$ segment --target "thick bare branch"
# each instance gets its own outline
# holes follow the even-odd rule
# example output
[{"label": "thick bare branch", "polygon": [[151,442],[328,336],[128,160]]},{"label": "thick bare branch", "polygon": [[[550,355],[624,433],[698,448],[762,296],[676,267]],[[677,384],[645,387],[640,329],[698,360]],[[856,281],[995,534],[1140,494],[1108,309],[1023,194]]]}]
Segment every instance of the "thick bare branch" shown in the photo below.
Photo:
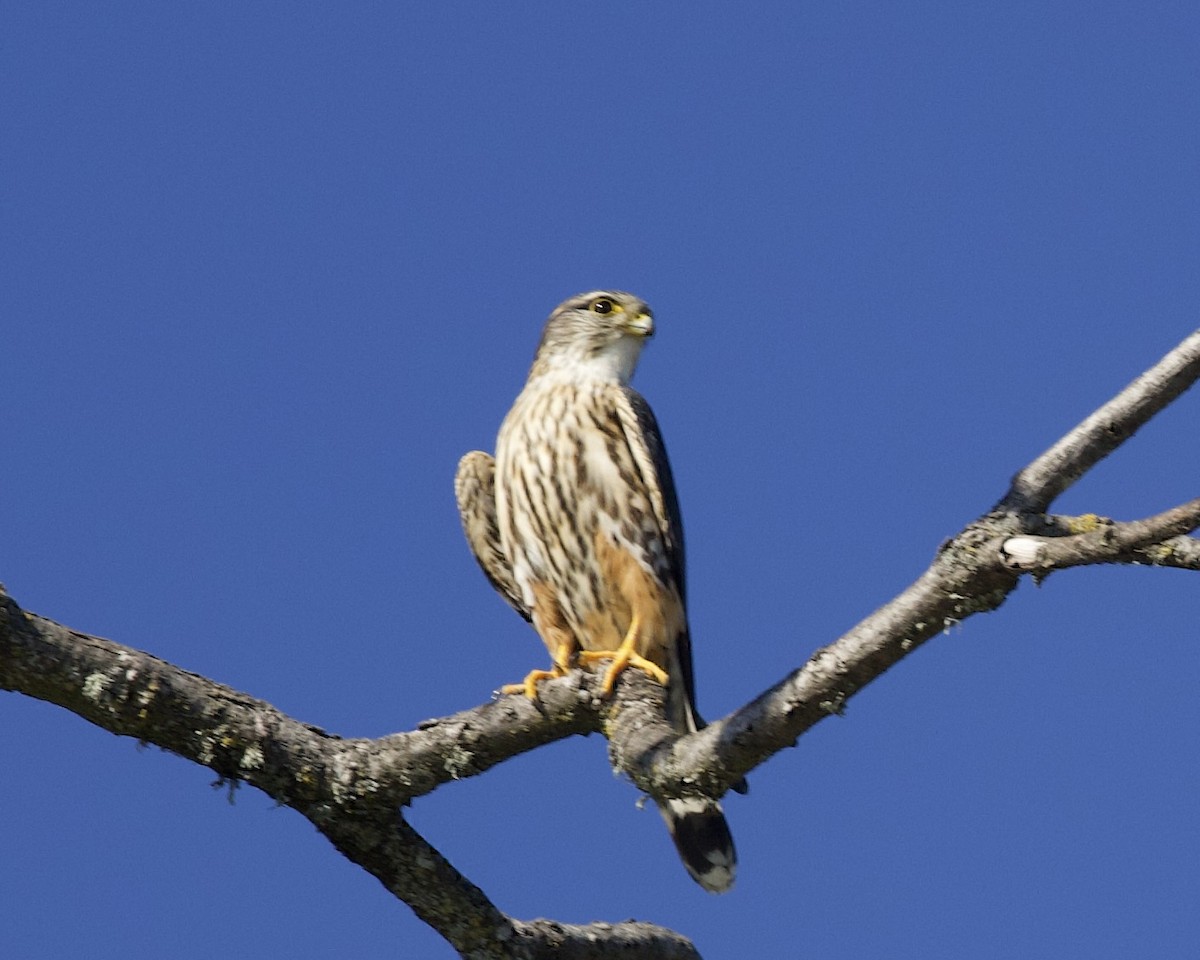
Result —
[{"label": "thick bare branch", "polygon": [[634,922],[573,926],[544,921],[516,921],[501,912],[402,818],[398,806],[409,798],[456,777],[474,774],[516,753],[559,738],[596,729],[601,721],[585,674],[578,685],[561,684],[543,700],[555,710],[551,721],[527,704],[505,700],[424,724],[421,730],[371,741],[342,739],[288,717],[269,704],[179,668],[143,652],[79,632],[24,611],[0,589],[0,689],[19,691],[64,707],[107,730],[152,743],[212,769],[224,780],[249,783],[310,819],[347,858],[368,870],[467,957],[476,960],[565,957],[594,960],[626,956],[635,944],[646,956],[693,959],[699,956],[684,936],[654,925]]},{"label": "thick bare branch", "polygon": [[750,703],[698,733],[678,739],[661,719],[661,708],[643,691],[640,703],[624,700],[608,729],[613,757],[641,788],[655,795],[701,794],[718,797],[754,767],[779,750],[792,745],[800,734],[829,715],[840,713],[849,698],[926,641],[974,614],[996,609],[1018,583],[1018,575],[1002,564],[998,546],[1021,527],[1016,517],[992,516],[972,524],[942,549],[929,569],[909,588],[830,645],[817,651],[804,665]]},{"label": "thick bare branch", "polygon": [[1040,539],[1056,567],[1088,562],[1147,562],[1200,570],[1198,542],[1184,535],[1200,521],[1200,500],[1137,523],[1084,525],[1043,515],[1048,503],[1200,377],[1200,331],[1018,474],[1005,500],[942,547],[929,568],[909,588],[749,704],[697,734],[679,738],[665,720],[663,690],[636,670],[624,673],[612,701],[599,700],[597,676],[579,671],[541,685],[539,703],[512,696],[378,740],[343,740],[284,715],[270,705],[127,647],[80,633],[23,611],[0,591],[0,686],[61,705],[106,729],[154,743],[211,768],[225,779],[248,782],[310,818],[348,858],[369,870],[468,957],[567,957],[589,960],[630,954],[695,958],[695,948],[678,934],[641,922],[578,927],[508,918],[400,817],[397,807],[449,780],[474,775],[518,753],[562,737],[604,729],[615,764],[654,796],[721,795],[746,773],[819,721],[841,710],[847,699],[927,640],[969,616],[997,608],[1018,583],[1021,572],[1007,564],[1002,544]]},{"label": "thick bare branch", "polygon": [[650,924],[632,921],[613,924],[597,923],[584,926],[563,924],[548,920],[514,923],[519,935],[537,944],[536,960],[603,960],[607,958],[652,958],[656,960],[699,960],[700,956],[690,941],[673,931]]},{"label": "thick bare branch", "polygon": [[0,590],[0,689],[14,690],[60,705],[108,731],[158,745],[216,771],[223,779],[247,781],[284,803],[316,799],[332,786],[322,782],[328,772],[325,758],[335,737],[287,717],[268,704],[184,670],[141,651],[73,630],[23,610]]},{"label": "thick bare branch", "polygon": [[[928,639],[973,614],[996,609],[1018,584],[1017,570],[1001,547],[1054,525],[1041,513],[1050,502],[1200,377],[1200,334],[1198,330],[1119,394],[1084,421],[1017,475],[1009,492],[997,507],[943,546],[933,564],[912,586],[829,646],[817,651],[809,662],[749,704],[697,734],[679,739],[660,718],[661,708],[645,693],[615,716],[608,729],[614,763],[626,770],[641,788],[655,795],[701,794],[718,797],[746,773],[830,713],[838,713],[847,699]],[[1145,521],[1122,526],[1115,532],[1070,530],[1089,539],[1081,543],[1089,557],[1110,556],[1085,562],[1143,562],[1197,569],[1196,541],[1180,535],[1195,528],[1195,502]]]},{"label": "thick bare branch", "polygon": [[1189,388],[1200,376],[1200,333],[1198,329],[1158,363],[1135,380],[1119,394],[1096,411],[1015,476],[1009,491],[996,510],[1041,513],[1060,495],[1096,464],[1132,436],[1137,430]]},{"label": "thick bare branch", "polygon": [[700,960],[693,944],[679,933],[651,924],[631,921],[615,924],[565,925],[546,920],[516,921],[503,914],[398,814],[388,817],[342,809],[327,815],[315,810],[310,817],[344,855],[370,872],[427,923],[442,934],[466,960],[563,960],[612,960],[619,957],[642,956],[665,960]]},{"label": "thick bare branch", "polygon": [[479,774],[508,759],[563,737],[600,732],[602,723],[599,696],[599,679],[594,675],[577,670],[561,682],[544,686],[536,703],[522,696],[503,696],[469,710],[422,722],[415,731],[399,733],[373,740],[363,739],[341,741],[343,761],[354,769],[357,778],[372,784],[371,792],[397,805],[430,792],[445,783]]},{"label": "thick bare branch", "polygon": [[225,779],[244,781],[291,805],[317,801],[328,795],[399,806],[449,781],[475,775],[513,756],[567,736],[599,731],[601,723],[595,677],[577,672],[571,680],[546,689],[537,705],[513,696],[420,724],[417,730],[375,739],[344,739],[284,715],[268,703],[179,668],[139,650],[73,630],[24,610],[0,591],[0,686],[57,704],[112,732],[155,744],[208,767]]}]

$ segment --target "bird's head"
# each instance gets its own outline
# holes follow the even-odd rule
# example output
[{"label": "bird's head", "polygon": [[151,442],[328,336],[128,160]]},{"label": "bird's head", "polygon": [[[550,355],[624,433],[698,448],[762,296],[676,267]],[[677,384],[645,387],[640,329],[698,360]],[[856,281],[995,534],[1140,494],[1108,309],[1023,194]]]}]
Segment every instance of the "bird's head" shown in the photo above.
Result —
[{"label": "bird's head", "polygon": [[630,293],[619,291],[592,291],[567,299],[552,312],[545,327],[530,376],[558,375],[576,379],[597,379],[625,384],[631,378],[643,345],[654,333],[653,313],[646,303]]}]

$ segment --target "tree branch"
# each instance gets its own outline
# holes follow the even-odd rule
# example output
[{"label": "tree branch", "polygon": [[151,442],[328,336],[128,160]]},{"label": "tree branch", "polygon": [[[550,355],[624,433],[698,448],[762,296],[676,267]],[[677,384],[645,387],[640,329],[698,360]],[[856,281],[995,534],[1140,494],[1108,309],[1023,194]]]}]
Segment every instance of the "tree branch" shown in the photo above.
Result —
[{"label": "tree branch", "polygon": [[906,590],[833,643],[815,652],[808,662],[747,705],[696,734],[678,738],[656,712],[648,695],[635,713],[626,700],[608,730],[613,758],[643,790],[655,795],[721,795],[747,773],[825,717],[840,713],[849,698],[928,640],[974,614],[996,609],[1018,584],[1018,575],[1002,564],[998,547],[1022,526],[1015,516],[988,516],[971,525],[941,549],[930,568]]},{"label": "tree branch", "polygon": [[655,957],[696,959],[698,955],[686,937],[654,925],[634,922],[573,926],[544,921],[516,921],[500,911],[400,816],[400,804],[453,778],[474,774],[516,753],[571,734],[591,732],[601,722],[584,674],[575,690],[565,683],[544,699],[555,710],[550,721],[525,705],[504,700],[422,725],[424,729],[375,740],[345,740],[288,717],[269,704],[182,669],[143,652],[73,630],[23,610],[0,587],[0,689],[13,690],[62,706],[108,731],[152,743],[213,770],[224,780],[248,783],[307,817],[347,858],[365,868],[470,960],[573,958],[595,960],[627,956],[633,947]]},{"label": "tree branch", "polygon": [[1032,567],[1013,561],[1024,546],[1051,567],[1100,562],[1145,562],[1200,570],[1198,541],[1184,535],[1200,523],[1200,500],[1132,524],[1047,516],[1043,511],[1062,492],[1200,377],[1199,331],[1019,473],[999,505],[942,546],[929,567],[910,587],[749,704],[696,734],[678,737],[665,720],[664,690],[637,671],[626,671],[610,701],[599,699],[599,676],[579,670],[540,686],[538,703],[514,695],[377,740],[345,740],[286,716],[270,705],[140,652],[24,612],[0,588],[0,685],[62,706],[115,733],[151,742],[212,769],[223,779],[247,782],[308,817],[343,854],[369,871],[468,958],[565,958],[588,960],[631,955],[695,959],[695,948],[679,934],[645,923],[562,925],[547,920],[517,921],[502,913],[399,815],[400,806],[450,780],[477,774],[510,757],[562,737],[601,730],[608,736],[614,765],[627,772],[640,788],[658,797],[722,794],[751,769],[784,747],[930,638],[974,614],[996,609]]},{"label": "tree branch", "polygon": [[1044,575],[1055,569],[1105,563],[1139,563],[1195,569],[1200,556],[1200,543],[1185,535],[1200,526],[1200,498],[1140,521],[1118,522],[1098,517],[1072,518],[1075,522],[1067,526],[1067,532],[1056,537],[1019,536],[1006,541],[1001,547],[1006,563],[1013,569]]},{"label": "tree branch", "polygon": [[1096,464],[1132,436],[1137,430],[1189,388],[1200,375],[1200,330],[1196,330],[1153,367],[1135,380],[1119,394],[1092,414],[1014,477],[1009,491],[996,510],[1041,513],[1060,495]]},{"label": "tree branch", "polygon": [[[1054,529],[1055,521],[1042,512],[1054,499],[1200,378],[1200,331],[1196,332],[1016,475],[1008,492],[996,507],[942,546],[931,565],[914,584],[755,700],[696,734],[679,738],[661,718],[661,708],[645,690],[637,702],[625,704],[608,729],[613,763],[626,771],[640,788],[654,795],[721,795],[752,769],[828,715],[840,712],[847,699],[932,637],[971,615],[997,609],[1016,586],[1025,568],[1015,564],[1004,546],[1034,539],[1026,534]],[[1197,500],[1147,520],[1090,533],[1090,527],[1068,530],[1087,539],[1073,547],[1094,559],[1080,562],[1138,562],[1200,570],[1200,544],[1183,534],[1196,528]]]},{"label": "tree branch", "polygon": [[334,812],[305,813],[347,858],[368,870],[422,919],[441,933],[467,960],[543,960],[608,960],[615,957],[648,956],[670,960],[699,960],[699,955],[688,939],[675,932],[652,924],[631,921],[615,924],[566,925],[546,920],[516,921],[502,913],[399,815],[379,816],[377,811],[364,814],[342,809]]}]

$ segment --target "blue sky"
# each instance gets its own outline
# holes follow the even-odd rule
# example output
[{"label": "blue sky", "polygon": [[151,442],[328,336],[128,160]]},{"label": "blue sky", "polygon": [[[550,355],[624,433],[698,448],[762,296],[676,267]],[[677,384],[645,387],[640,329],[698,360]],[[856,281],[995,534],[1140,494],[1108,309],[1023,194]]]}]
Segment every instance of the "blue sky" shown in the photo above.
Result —
[{"label": "blue sky", "polygon": [[[17,2],[6,7],[0,75],[0,396],[6,453],[0,481],[0,579],[25,608],[149,651],[346,736],[376,736],[476,704],[546,659],[539,640],[484,583],[459,532],[451,480],[461,452],[486,447],[523,381],[545,314],[565,296],[606,285],[633,290],[654,305],[659,329],[635,381],[656,408],[674,462],[688,535],[691,612],[702,710],[720,716],[760,692],[918,576],[940,541],[998,499],[1010,475],[1196,327],[1200,294],[1200,13],[1186,3],[502,4]],[[708,959],[759,956],[946,958],[1194,956],[1200,933],[1198,583],[1180,571],[1099,569],[1063,572],[929,644],[751,777],[751,795],[726,802],[742,861],[736,890],[715,900],[687,880],[653,811],[609,771],[601,739],[562,742],[415,802],[411,821],[510,914],[570,921],[648,919],[688,933]],[[0,955],[23,958],[273,956],[452,957],[451,949],[299,818],[248,788],[230,805],[207,770],[103,732],[58,709],[11,694],[0,697]],[[1136,518],[1196,496],[1198,396],[1188,395],[1061,500],[1061,510]]]}]

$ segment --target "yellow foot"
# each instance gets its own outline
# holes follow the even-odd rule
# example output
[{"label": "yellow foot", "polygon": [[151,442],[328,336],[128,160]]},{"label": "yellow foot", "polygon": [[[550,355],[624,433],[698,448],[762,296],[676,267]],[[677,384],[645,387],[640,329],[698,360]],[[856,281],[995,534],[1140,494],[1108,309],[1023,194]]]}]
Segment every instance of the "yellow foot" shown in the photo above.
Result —
[{"label": "yellow foot", "polygon": [[532,700],[537,700],[537,684],[540,680],[557,678],[565,675],[565,671],[557,667],[547,670],[536,669],[530,672],[521,683],[503,685],[498,692],[504,694],[523,694]]},{"label": "yellow foot", "polygon": [[617,678],[629,666],[636,667],[642,670],[664,687],[668,685],[668,675],[659,666],[628,649],[624,648],[614,651],[579,651],[578,658],[580,663],[584,664],[612,658],[613,663],[607,670],[601,690],[602,696],[606,697],[611,694]]}]

